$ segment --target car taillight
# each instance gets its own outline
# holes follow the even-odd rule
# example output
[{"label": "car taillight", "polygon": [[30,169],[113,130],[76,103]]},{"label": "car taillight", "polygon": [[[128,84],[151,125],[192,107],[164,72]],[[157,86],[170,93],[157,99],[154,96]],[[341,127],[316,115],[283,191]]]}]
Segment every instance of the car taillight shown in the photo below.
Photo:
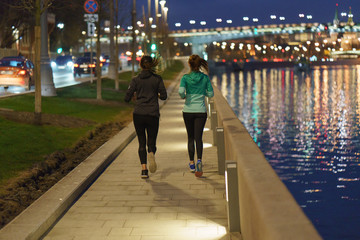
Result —
[{"label": "car taillight", "polygon": [[100,67],[104,66],[103,65],[103,63],[100,63]]},{"label": "car taillight", "polygon": [[26,75],[26,71],[24,70],[20,70],[18,73],[18,75]]},{"label": "car taillight", "polygon": [[76,67],[79,67],[79,64],[76,64],[75,62],[74,67],[78,68]]},{"label": "car taillight", "polygon": [[95,66],[95,64],[89,64],[90,69],[91,68],[94,68]]}]

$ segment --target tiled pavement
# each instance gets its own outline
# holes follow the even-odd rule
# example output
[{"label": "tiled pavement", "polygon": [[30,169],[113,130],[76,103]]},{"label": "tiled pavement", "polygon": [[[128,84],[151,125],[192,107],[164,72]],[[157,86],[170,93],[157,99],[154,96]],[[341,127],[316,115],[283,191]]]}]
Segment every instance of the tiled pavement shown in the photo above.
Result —
[{"label": "tiled pavement", "polygon": [[[128,145],[104,172],[66,213],[48,233],[43,239],[48,240],[136,240],[150,240],[233,239],[240,239],[240,235],[227,233],[227,216],[224,177],[217,174],[217,156],[216,147],[212,146],[212,131],[207,129],[204,133],[204,152],[203,156],[204,168],[204,174],[202,178],[196,178],[188,169],[188,164],[186,132],[182,117],[182,108],[184,101],[178,97],[177,87],[161,110],[160,126],[157,144],[156,160],[159,168],[156,173],[150,174],[148,181],[140,178],[141,170],[137,152],[138,143],[136,138]],[[205,127],[210,128],[210,120]]]}]

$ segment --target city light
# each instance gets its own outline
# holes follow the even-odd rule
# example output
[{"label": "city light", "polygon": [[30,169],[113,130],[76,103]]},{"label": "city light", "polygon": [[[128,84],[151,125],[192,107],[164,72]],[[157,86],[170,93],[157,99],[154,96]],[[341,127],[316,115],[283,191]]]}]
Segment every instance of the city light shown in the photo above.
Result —
[{"label": "city light", "polygon": [[272,19],[276,19],[277,18],[276,15],[271,15],[270,18]]},{"label": "city light", "polygon": [[206,21],[201,21],[200,24],[202,25],[206,25]]},{"label": "city light", "polygon": [[253,18],[253,20],[252,18],[253,22],[258,22],[259,21],[258,18]]},{"label": "city light", "polygon": [[181,23],[175,23],[176,28],[177,27],[181,27]]},{"label": "city light", "polygon": [[223,21],[222,20],[221,18],[217,18],[216,21],[217,22],[219,23]]},{"label": "city light", "polygon": [[189,23],[193,25],[194,24],[197,22],[194,20],[190,20]]},{"label": "city light", "polygon": [[248,21],[249,19],[249,17],[243,17],[244,22],[245,21]]},{"label": "city light", "polygon": [[304,18],[306,16],[303,14],[299,14],[300,19],[301,18]]},{"label": "city light", "polygon": [[281,20],[282,21],[286,20],[285,19],[285,17],[282,16],[278,18]]},{"label": "city light", "polygon": [[64,27],[64,23],[61,23],[61,22],[57,24],[57,26],[59,29],[63,29]]},{"label": "city light", "polygon": [[312,19],[312,15],[307,15],[307,19]]},{"label": "city light", "polygon": [[229,24],[233,23],[232,22],[232,20],[231,21],[230,19],[225,21]]}]

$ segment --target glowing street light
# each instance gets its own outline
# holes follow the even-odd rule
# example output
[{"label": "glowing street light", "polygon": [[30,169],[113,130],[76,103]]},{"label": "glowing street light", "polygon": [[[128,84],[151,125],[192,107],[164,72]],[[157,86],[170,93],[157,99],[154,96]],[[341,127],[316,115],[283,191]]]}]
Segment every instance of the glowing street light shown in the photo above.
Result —
[{"label": "glowing street light", "polygon": [[259,21],[258,18],[253,18],[253,20],[252,18],[253,22],[258,22]]},{"label": "glowing street light", "polygon": [[307,19],[312,19],[312,15],[307,15]]},{"label": "glowing street light", "polygon": [[276,19],[277,18],[276,15],[271,15],[270,18],[272,19]]},{"label": "glowing street light", "polygon": [[301,18],[304,18],[305,16],[305,15],[301,13],[302,14],[299,14],[300,19]]},{"label": "glowing street light", "polygon": [[249,19],[249,17],[243,17],[244,22],[245,21],[248,21]]},{"label": "glowing street light", "polygon": [[285,19],[286,18],[282,16],[280,17],[279,18],[280,21],[284,21]]},{"label": "glowing street light", "polygon": [[219,23],[223,21],[222,20],[221,18],[217,18],[216,21],[217,22]]},{"label": "glowing street light", "polygon": [[206,25],[206,21],[201,21],[200,24],[202,25]]},{"label": "glowing street light", "polygon": [[63,29],[64,27],[64,23],[61,23],[61,22],[57,24],[57,26],[59,29]]},{"label": "glowing street light", "polygon": [[233,23],[232,22],[232,20],[230,19],[225,21],[229,24]]},{"label": "glowing street light", "polygon": [[194,24],[197,22],[194,20],[190,20],[189,23],[193,25]]},{"label": "glowing street light", "polygon": [[176,28],[177,27],[181,27],[181,23],[175,23]]}]

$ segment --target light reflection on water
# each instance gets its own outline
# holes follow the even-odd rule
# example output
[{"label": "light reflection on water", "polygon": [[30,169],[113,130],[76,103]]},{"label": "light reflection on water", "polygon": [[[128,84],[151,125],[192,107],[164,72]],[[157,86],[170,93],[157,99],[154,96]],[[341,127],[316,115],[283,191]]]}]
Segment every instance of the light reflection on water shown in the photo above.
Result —
[{"label": "light reflection on water", "polygon": [[218,87],[229,103],[233,110],[267,158],[269,162],[281,178],[320,233],[324,239],[351,240],[360,239],[360,138],[359,134],[360,114],[360,65],[356,66],[344,66],[330,67],[324,66],[316,68],[308,75],[295,73],[290,69],[267,69],[236,73],[217,74],[211,78],[214,85]]}]

